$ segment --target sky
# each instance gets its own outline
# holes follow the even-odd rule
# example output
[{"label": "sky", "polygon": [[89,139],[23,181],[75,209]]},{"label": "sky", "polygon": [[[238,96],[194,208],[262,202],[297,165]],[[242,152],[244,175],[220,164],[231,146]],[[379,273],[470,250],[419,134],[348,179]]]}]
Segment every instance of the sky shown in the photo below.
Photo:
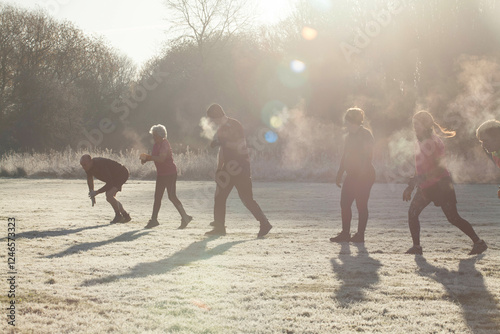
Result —
[{"label": "sky", "polygon": [[[102,36],[110,42],[112,46],[128,56],[139,66],[160,52],[164,43],[168,38],[168,31],[171,27],[168,22],[168,10],[161,0],[144,0],[140,2],[136,0],[0,0],[5,3],[17,5],[23,8],[34,8],[38,6],[44,8],[54,17],[58,20],[68,20],[87,33]],[[262,13],[259,18],[263,24],[272,24],[284,18],[291,11],[294,0],[255,0]]]}]

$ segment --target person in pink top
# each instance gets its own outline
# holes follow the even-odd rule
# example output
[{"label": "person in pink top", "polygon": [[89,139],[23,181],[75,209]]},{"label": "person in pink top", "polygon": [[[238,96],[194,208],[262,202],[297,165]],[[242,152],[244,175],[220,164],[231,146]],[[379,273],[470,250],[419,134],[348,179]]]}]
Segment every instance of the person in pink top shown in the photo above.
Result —
[{"label": "person in pink top", "polygon": [[444,145],[440,137],[448,138],[455,136],[456,132],[443,129],[428,111],[419,111],[413,117],[413,126],[418,142],[415,158],[416,173],[403,193],[403,201],[409,201],[416,185],[417,191],[411,202],[408,214],[409,226],[413,242],[413,246],[405,253],[422,255],[422,248],[420,244],[420,228],[419,215],[431,202],[440,207],[450,223],[457,227],[473,241],[473,248],[468,255],[480,254],[487,249],[486,243],[478,237],[470,223],[458,215],[456,195],[450,174],[443,161],[445,154]]},{"label": "person in pink top", "polygon": [[173,160],[173,156],[171,147],[167,139],[167,130],[163,125],[159,124],[151,127],[150,131],[154,140],[154,144],[151,155],[143,153],[140,157],[141,163],[144,164],[149,161],[153,161],[157,170],[157,174],[156,183],[152,216],[145,228],[149,229],[159,225],[159,223],[157,219],[165,189],[167,190],[169,200],[171,201],[181,216],[181,224],[178,229],[184,229],[194,217],[186,214],[182,204],[176,195],[177,168]]}]

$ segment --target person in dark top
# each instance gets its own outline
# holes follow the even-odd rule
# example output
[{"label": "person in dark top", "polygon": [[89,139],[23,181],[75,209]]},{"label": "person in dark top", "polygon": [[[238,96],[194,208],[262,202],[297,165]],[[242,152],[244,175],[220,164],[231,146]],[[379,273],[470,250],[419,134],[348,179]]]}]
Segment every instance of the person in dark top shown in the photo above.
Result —
[{"label": "person in dark top", "polygon": [[167,139],[167,130],[163,125],[159,124],[150,128],[150,134],[152,134],[154,141],[153,149],[151,155],[143,153],[140,157],[142,165],[149,161],[153,161],[157,171],[156,183],[152,216],[145,228],[149,229],[159,225],[157,219],[165,189],[167,189],[168,197],[178,211],[181,216],[181,224],[178,229],[184,229],[193,218],[193,217],[186,214],[182,204],[176,195],[177,168],[173,160],[173,156],[171,146]]},{"label": "person in dark top", "polygon": [[496,120],[488,120],[479,126],[476,131],[476,135],[477,139],[481,142],[483,148],[487,154],[493,161],[498,168],[500,168],[500,121]]},{"label": "person in dark top", "polygon": [[[368,203],[370,192],[375,180],[375,170],[372,164],[373,150],[374,139],[370,130],[363,126],[364,118],[364,111],[359,108],[351,108],[346,111],[344,118],[345,123],[348,133],[345,140],[344,149],[336,179],[336,185],[341,188],[341,198],[340,202],[342,222],[342,230],[337,236],[330,238],[330,242],[356,242],[360,243],[364,242],[364,236],[368,218]],[[350,232],[350,228],[352,216],[351,206],[355,200],[358,211],[358,231],[351,237]],[[347,174],[343,186],[341,185],[344,172]]]},{"label": "person in dark top", "polygon": [[[87,175],[87,182],[89,189],[89,196],[95,204],[95,196],[101,193],[106,193],[106,198],[115,212],[115,218],[109,223],[113,224],[118,223],[129,222],[131,219],[129,214],[124,209],[122,205],[115,197],[118,191],[122,191],[122,185],[128,180],[129,172],[127,168],[115,161],[106,158],[98,157],[92,159],[90,155],[86,154],[80,158],[80,163]],[[94,177],[99,180],[106,184],[95,192],[94,188]]]},{"label": "person in dark top", "polygon": [[[483,148],[485,152],[488,156],[495,164],[500,169],[500,121],[492,119],[487,121],[483,123],[477,128],[476,132],[476,136],[481,143]],[[499,199],[500,197],[500,186],[497,193]]]},{"label": "person in dark top", "polygon": [[234,186],[235,187],[241,200],[246,207],[260,223],[260,229],[257,236],[262,237],[266,235],[271,230],[272,226],[253,197],[249,154],[242,125],[237,120],[227,117],[221,106],[217,104],[212,104],[207,111],[207,115],[213,123],[217,125],[218,129],[211,144],[212,147],[219,147],[217,169],[215,177],[216,181],[216,190],[214,200],[214,216],[213,229],[205,234],[208,235],[226,235],[226,230],[225,225],[226,201]]},{"label": "person in dark top", "polygon": [[420,228],[419,215],[431,202],[440,207],[450,223],[458,228],[472,240],[474,246],[468,255],[482,254],[487,248],[486,242],[478,237],[470,223],[461,217],[457,211],[457,201],[454,186],[449,172],[443,160],[445,153],[444,145],[440,137],[449,138],[455,136],[456,132],[443,129],[428,111],[419,111],[413,117],[413,126],[418,142],[416,147],[415,162],[416,173],[403,193],[403,201],[409,201],[416,185],[417,191],[411,202],[408,214],[408,219],[413,245],[406,253],[422,255],[423,251],[420,242]]}]

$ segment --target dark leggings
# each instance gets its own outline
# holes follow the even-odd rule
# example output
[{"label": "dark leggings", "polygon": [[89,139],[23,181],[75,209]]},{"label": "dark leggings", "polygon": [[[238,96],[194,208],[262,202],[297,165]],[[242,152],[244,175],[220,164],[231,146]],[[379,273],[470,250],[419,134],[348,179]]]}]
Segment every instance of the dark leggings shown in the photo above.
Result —
[{"label": "dark leggings", "polygon": [[153,210],[152,219],[157,219],[165,189],[167,189],[168,198],[173,204],[180,214],[183,219],[187,216],[182,204],[176,195],[176,186],[177,174],[170,175],[165,175],[157,176],[155,190]]},{"label": "dark leggings", "polygon": [[[418,188],[416,193],[410,205],[409,212],[408,211],[409,226],[414,245],[420,245],[420,227],[419,216],[423,209],[428,206],[431,202],[424,194],[422,190]],[[461,217],[458,213],[455,201],[447,201],[441,205],[441,208],[446,217],[451,224],[457,227],[469,237],[473,242],[477,242],[479,239],[470,223]]]},{"label": "dark leggings", "polygon": [[351,208],[354,201],[356,201],[356,205],[358,212],[358,233],[364,234],[367,225],[368,215],[368,202],[371,189],[374,183],[374,176],[362,178],[347,175],[341,190],[341,201],[340,199],[342,222],[342,232],[346,233],[350,233],[350,228],[352,217],[352,210]]}]

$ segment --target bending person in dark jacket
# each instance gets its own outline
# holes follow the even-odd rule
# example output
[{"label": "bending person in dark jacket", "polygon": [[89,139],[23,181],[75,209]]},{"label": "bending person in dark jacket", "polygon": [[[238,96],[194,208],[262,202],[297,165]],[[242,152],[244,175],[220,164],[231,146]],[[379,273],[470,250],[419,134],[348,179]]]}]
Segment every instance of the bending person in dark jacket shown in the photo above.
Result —
[{"label": "bending person in dark jacket", "polygon": [[[122,205],[115,197],[118,191],[121,191],[123,184],[128,180],[129,172],[126,167],[113,160],[99,157],[93,159],[89,154],[81,156],[80,163],[87,175],[87,182],[89,189],[89,196],[94,202],[97,195],[105,192],[107,200],[115,211],[115,217],[109,224],[128,222],[131,220],[130,216],[124,209]],[[99,180],[106,184],[95,192],[94,188],[94,177]]]}]

